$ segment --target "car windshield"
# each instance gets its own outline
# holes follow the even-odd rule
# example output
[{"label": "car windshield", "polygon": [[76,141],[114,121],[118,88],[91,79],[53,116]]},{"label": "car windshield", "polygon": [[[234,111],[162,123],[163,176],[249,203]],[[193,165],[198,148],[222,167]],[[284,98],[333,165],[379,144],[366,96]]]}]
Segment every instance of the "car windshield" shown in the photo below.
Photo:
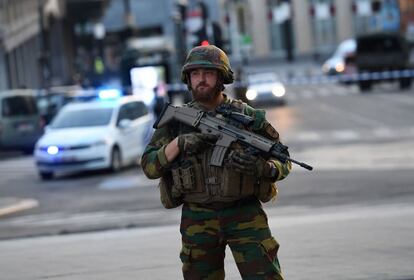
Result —
[{"label": "car windshield", "polygon": [[111,117],[113,108],[97,108],[95,109],[91,109],[73,110],[63,111],[57,115],[51,125],[51,128],[59,128],[80,127],[103,126],[109,124]]},{"label": "car windshield", "polygon": [[339,45],[334,55],[334,56],[338,56],[342,57],[348,53],[355,52],[356,47],[356,43],[355,40],[346,40]]},{"label": "car windshield", "polygon": [[248,76],[248,80],[250,84],[258,84],[266,82],[273,82],[277,81],[277,77],[276,74],[272,73],[263,73],[259,74],[255,74]]}]

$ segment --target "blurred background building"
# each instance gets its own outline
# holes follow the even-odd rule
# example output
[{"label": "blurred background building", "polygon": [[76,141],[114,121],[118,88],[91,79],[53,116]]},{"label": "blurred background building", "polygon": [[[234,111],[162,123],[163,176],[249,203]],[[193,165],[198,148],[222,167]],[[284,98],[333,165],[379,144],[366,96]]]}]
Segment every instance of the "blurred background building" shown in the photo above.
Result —
[{"label": "blurred background building", "polygon": [[226,50],[234,62],[262,61],[291,61],[304,58],[323,59],[331,53],[342,40],[375,31],[394,31],[403,33],[414,41],[414,1],[410,0],[196,0],[161,0],[157,1],[137,0],[0,0],[0,89],[25,87],[32,88],[45,88],[57,85],[80,84],[87,86],[101,86],[103,81],[119,80],[126,87],[131,85],[131,69],[136,66],[157,65],[164,67],[165,83],[179,83],[179,71],[187,51],[193,46],[206,43],[215,44]]}]

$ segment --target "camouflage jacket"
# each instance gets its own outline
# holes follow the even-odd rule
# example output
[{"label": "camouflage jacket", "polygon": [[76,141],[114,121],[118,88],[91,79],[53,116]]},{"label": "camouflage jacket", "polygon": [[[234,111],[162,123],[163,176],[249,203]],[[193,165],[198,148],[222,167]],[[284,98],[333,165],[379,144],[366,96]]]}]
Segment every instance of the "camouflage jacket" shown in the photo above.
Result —
[{"label": "camouflage jacket", "polygon": [[[141,160],[141,164],[144,172],[148,178],[153,179],[161,178],[165,171],[169,169],[171,165],[167,160],[164,152],[166,145],[170,143],[174,138],[178,136],[177,124],[171,123],[173,124],[162,127],[156,130],[155,131],[150,141],[145,150]],[[268,138],[274,141],[279,141],[279,134],[265,118],[265,111],[255,109],[243,102],[243,113],[254,118],[254,122],[251,128],[252,131]],[[275,159],[270,159],[278,169],[278,177],[274,180],[277,181],[284,179],[289,173],[292,167],[290,162],[283,163]],[[224,103],[237,103],[241,106],[242,102],[237,100],[233,100],[224,95]],[[185,105],[200,109],[202,109],[201,105],[195,101],[193,101]]]}]

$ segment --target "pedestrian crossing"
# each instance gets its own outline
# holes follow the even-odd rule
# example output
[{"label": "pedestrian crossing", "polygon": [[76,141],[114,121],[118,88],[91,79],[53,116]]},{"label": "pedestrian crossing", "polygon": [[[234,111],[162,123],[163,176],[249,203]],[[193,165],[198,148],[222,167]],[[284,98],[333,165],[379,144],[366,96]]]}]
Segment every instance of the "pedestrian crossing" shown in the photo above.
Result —
[{"label": "pedestrian crossing", "polygon": [[377,127],[370,129],[359,130],[355,129],[332,130],[320,131],[314,131],[284,132],[282,140],[286,143],[334,143],[361,142],[377,140],[391,140],[414,139],[414,126],[410,127],[402,127],[398,128],[384,127]]},{"label": "pedestrian crossing", "polygon": [[[338,171],[343,170],[401,170],[414,169],[414,141],[410,140],[401,141],[397,143],[393,142],[388,142],[364,143],[360,142],[347,145],[330,145],[316,146],[311,149],[297,150],[292,151],[292,157],[298,160],[306,162],[314,167],[314,172],[332,170]],[[301,168],[295,167],[294,172],[309,172]]]},{"label": "pedestrian crossing", "polygon": [[286,97],[288,101],[291,101],[303,99],[312,99],[316,97],[324,97],[341,96],[345,96],[356,95],[360,94],[359,89],[355,85],[349,86],[343,86],[332,84],[322,85],[294,86],[287,86],[287,92]]}]

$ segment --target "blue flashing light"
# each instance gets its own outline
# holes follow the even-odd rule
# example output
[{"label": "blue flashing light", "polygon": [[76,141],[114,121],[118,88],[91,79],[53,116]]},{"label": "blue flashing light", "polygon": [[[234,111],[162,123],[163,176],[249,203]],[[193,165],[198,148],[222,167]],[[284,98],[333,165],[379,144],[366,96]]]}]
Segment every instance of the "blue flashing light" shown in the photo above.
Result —
[{"label": "blue flashing light", "polygon": [[120,90],[116,89],[100,89],[98,95],[100,99],[114,99],[118,98],[122,95]]},{"label": "blue flashing light", "polygon": [[59,148],[56,146],[49,146],[47,149],[47,153],[51,155],[55,155],[59,152]]}]

